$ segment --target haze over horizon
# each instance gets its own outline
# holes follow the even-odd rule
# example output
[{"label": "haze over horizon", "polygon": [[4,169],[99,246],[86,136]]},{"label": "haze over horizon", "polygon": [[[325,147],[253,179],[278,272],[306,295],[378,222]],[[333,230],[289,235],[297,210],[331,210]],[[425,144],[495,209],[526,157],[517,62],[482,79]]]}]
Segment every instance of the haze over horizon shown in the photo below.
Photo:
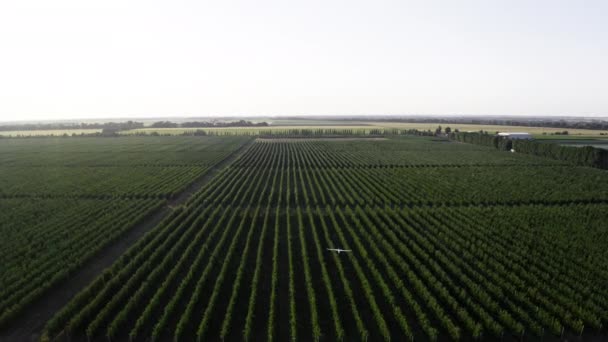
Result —
[{"label": "haze over horizon", "polygon": [[256,2],[128,1],[27,0],[0,4],[0,12],[0,121],[121,118],[296,115],[348,115],[393,114],[397,115],[466,114],[607,117],[608,41],[608,1],[458,1],[314,1],[298,2],[260,1]]}]

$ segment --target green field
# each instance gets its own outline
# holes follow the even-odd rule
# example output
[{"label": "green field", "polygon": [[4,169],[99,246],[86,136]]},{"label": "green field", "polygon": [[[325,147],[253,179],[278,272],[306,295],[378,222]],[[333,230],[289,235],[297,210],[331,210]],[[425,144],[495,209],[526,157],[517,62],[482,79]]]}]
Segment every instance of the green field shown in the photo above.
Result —
[{"label": "green field", "polygon": [[291,126],[289,127],[300,126],[314,127],[321,126],[367,126],[371,125],[364,121],[339,120],[307,119],[278,119],[268,118],[270,119],[260,120],[267,122],[272,126]]},{"label": "green field", "polygon": [[579,140],[584,141],[588,140],[591,141],[608,141],[608,134],[604,135],[595,136],[575,135],[535,135],[535,139],[549,142],[560,141],[575,141]]},{"label": "green field", "polygon": [[482,130],[490,133],[501,132],[525,132],[533,134],[536,138],[543,137],[543,133],[548,134],[559,132],[568,131],[570,135],[593,137],[601,137],[600,133],[608,134],[606,131],[581,129],[541,127],[512,126],[496,125],[453,124],[421,123],[371,122],[371,125],[387,128],[389,128],[428,130],[435,131],[439,124],[444,128],[449,126],[452,130],[457,129],[464,132],[471,131],[476,132]]},{"label": "green field", "polygon": [[[430,137],[404,136],[375,139],[351,138],[252,138],[240,136],[124,136],[109,138],[41,138],[0,140],[0,251],[0,327],[0,332],[20,322],[20,315],[39,307],[36,299],[53,292],[53,285],[70,284],[72,274],[103,255],[102,247],[116,243],[145,217],[164,209],[164,217],[108,268],[83,285],[74,297],[40,323],[43,340],[77,341],[158,340],[227,340],[312,341],[561,339],[577,336],[602,338],[608,318],[608,250],[608,178],[604,170],[575,166],[560,161]],[[203,184],[181,205],[166,207],[166,203],[227,156],[234,156],[224,168]],[[342,248],[350,251],[338,254],[327,248]]]},{"label": "green field", "polygon": [[244,127],[210,128],[206,127],[196,128],[144,128],[120,132],[127,135],[144,134],[174,135],[191,134],[198,130],[212,135],[247,135],[252,136],[284,132],[290,130],[314,130],[359,131],[369,135],[372,130],[389,130],[396,129],[403,130],[414,129],[424,131],[434,131],[440,124],[443,128],[449,127],[453,130],[457,129],[461,131],[472,131],[477,132],[481,130],[492,133],[499,132],[527,132],[533,134],[536,139],[552,139],[556,137],[565,137],[551,134],[568,130],[570,138],[608,138],[608,132],[592,130],[579,129],[564,129],[541,127],[508,126],[486,125],[456,124],[422,123],[373,122],[351,122],[343,121],[299,120],[278,120],[272,122],[271,126],[265,127]]},{"label": "green field", "polygon": [[263,134],[269,131],[276,132],[280,132],[293,129],[300,130],[328,129],[343,130],[353,130],[358,129],[368,131],[377,127],[361,125],[297,125],[293,126],[279,126],[257,127],[239,127],[217,128],[201,127],[203,128],[143,128],[120,132],[121,134],[128,135],[135,135],[141,133],[149,134],[153,133],[157,133],[161,135],[178,135],[186,133],[192,133],[198,130],[206,132],[210,134],[223,135],[245,135],[254,136]]},{"label": "green field", "polygon": [[11,131],[0,131],[0,136],[12,137],[16,137],[20,136],[24,137],[33,136],[50,136],[52,135],[57,136],[61,136],[66,134],[71,136],[73,134],[79,135],[84,134],[88,134],[97,133],[101,132],[101,129],[65,129],[63,130],[33,130]]},{"label": "green field", "polygon": [[0,251],[0,326],[5,325],[45,291],[66,277],[106,245],[117,239],[139,221],[159,208],[169,199],[202,175],[206,170],[246,142],[248,138],[238,137],[220,139],[210,138],[167,137],[162,140],[151,138],[127,137],[123,138],[58,138],[4,139],[0,141]]},{"label": "green field", "polygon": [[591,137],[587,136],[567,136],[554,135],[550,136],[540,136],[536,137],[539,141],[548,143],[557,144],[564,146],[582,147],[586,146],[590,146],[603,149],[608,149],[608,136]]},{"label": "green field", "polygon": [[[267,127],[237,127],[215,128],[204,127],[198,128],[153,128],[149,127],[125,131],[119,133],[125,135],[147,134],[156,133],[160,135],[173,135],[190,134],[198,130],[217,135],[259,135],[269,131],[278,132],[292,129],[305,130],[325,129],[342,130],[361,130],[367,132],[373,129],[399,129],[403,130],[414,129],[425,131],[429,130],[434,131],[440,124],[443,128],[448,127],[462,131],[472,131],[476,132],[482,130],[492,133],[499,132],[527,132],[533,134],[538,139],[587,139],[591,138],[608,139],[608,132],[596,130],[551,128],[547,127],[537,127],[490,125],[458,124],[432,123],[413,123],[358,121],[326,120],[278,119],[266,118],[257,120],[267,122],[271,125]],[[12,137],[21,136],[53,136],[89,134],[102,132],[98,129],[79,129],[77,130],[39,130],[17,131],[0,131],[0,136]],[[565,130],[569,132],[569,136],[552,135]]]}]

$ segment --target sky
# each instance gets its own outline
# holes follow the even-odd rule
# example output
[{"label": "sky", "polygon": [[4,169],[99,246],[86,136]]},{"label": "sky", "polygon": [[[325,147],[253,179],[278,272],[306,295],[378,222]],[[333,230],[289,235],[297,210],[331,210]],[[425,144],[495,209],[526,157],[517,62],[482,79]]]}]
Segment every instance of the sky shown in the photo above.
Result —
[{"label": "sky", "polygon": [[103,0],[21,0],[0,2],[0,121],[127,117],[261,115],[444,114],[608,116],[608,0],[562,0],[356,1],[297,1]]}]

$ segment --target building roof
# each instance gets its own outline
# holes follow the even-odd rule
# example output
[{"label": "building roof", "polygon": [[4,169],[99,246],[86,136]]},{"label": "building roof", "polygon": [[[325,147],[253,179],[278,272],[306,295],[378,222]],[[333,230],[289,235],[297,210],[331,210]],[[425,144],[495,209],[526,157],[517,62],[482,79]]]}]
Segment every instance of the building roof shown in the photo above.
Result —
[{"label": "building roof", "polygon": [[530,133],[524,132],[501,132],[497,134],[500,135],[506,136],[510,135],[530,135]]}]

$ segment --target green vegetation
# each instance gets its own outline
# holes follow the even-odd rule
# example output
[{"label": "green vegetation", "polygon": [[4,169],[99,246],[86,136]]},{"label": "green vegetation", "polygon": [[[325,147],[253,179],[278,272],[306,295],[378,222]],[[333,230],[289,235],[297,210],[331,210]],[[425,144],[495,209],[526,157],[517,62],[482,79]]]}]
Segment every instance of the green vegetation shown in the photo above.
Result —
[{"label": "green vegetation", "polygon": [[0,217],[1,250],[0,261],[2,268],[0,272],[0,327],[10,322],[10,320],[46,290],[67,276],[84,262],[122,234],[148,214],[162,205],[162,201],[153,199],[141,200],[97,200],[43,199],[22,198],[18,199],[0,199],[1,212]]},{"label": "green vegetation", "polygon": [[49,136],[65,136],[94,134],[101,133],[102,129],[92,129],[66,128],[64,129],[56,129],[46,130],[42,129],[36,130],[20,130],[0,131],[0,137],[26,137]]},{"label": "green vegetation", "polygon": [[197,138],[171,137],[161,140],[153,138],[125,137],[121,138],[54,138],[0,139],[0,255],[0,328],[8,326],[10,321],[47,290],[68,276],[99,251],[128,231],[136,224],[162,206],[166,201],[205,173],[207,169],[228,156],[249,139],[237,137],[223,139],[204,137]]},{"label": "green vegetation", "polygon": [[[451,340],[559,337],[602,332],[608,320],[608,273],[604,267],[608,262],[606,223],[608,216],[608,179],[602,170],[565,165],[550,159],[498,151],[493,148],[422,137],[404,137],[378,140],[261,139],[137,243],[48,322],[42,339],[51,339],[63,333],[66,338],[96,340],[305,340]],[[350,253],[334,254],[326,248],[349,248]]]},{"label": "green vegetation", "polygon": [[[542,126],[520,126],[500,125],[482,124],[460,123],[443,123],[439,122],[417,123],[387,122],[369,122],[368,124],[389,129],[394,128],[406,130],[409,129],[415,129],[420,131],[435,130],[439,124],[444,127],[450,127],[452,131],[457,130],[464,132],[477,132],[481,131],[488,132],[493,134],[497,132],[526,132],[538,136],[551,136],[548,135],[565,129]],[[600,130],[592,129],[566,128],[570,136],[576,136],[599,137],[608,132],[604,129]]]},{"label": "green vegetation", "polygon": [[247,136],[310,136],[315,135],[319,136],[336,135],[365,135],[384,134],[385,129],[371,126],[351,126],[347,125],[341,126],[326,126],[321,125],[317,126],[297,126],[251,127],[242,127],[212,128],[204,127],[196,128],[192,127],[188,128],[143,128],[120,132],[121,134],[128,135],[197,135],[220,136],[238,136],[242,135]]},{"label": "green vegetation", "polygon": [[546,157],[575,165],[586,166],[604,169],[608,169],[608,149],[597,148],[589,145],[583,145],[578,147],[572,146],[564,146],[553,143],[539,142],[532,140],[522,140],[516,139],[512,140],[507,138],[485,133],[468,133],[458,132],[449,134],[450,139],[462,142],[475,144],[493,147],[501,151],[511,151],[543,157]]}]

